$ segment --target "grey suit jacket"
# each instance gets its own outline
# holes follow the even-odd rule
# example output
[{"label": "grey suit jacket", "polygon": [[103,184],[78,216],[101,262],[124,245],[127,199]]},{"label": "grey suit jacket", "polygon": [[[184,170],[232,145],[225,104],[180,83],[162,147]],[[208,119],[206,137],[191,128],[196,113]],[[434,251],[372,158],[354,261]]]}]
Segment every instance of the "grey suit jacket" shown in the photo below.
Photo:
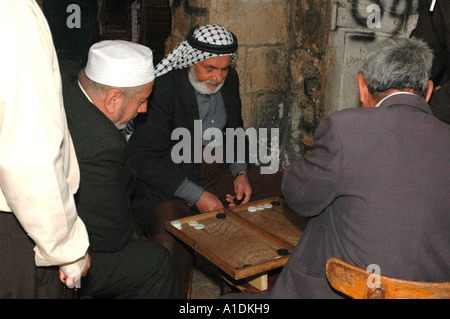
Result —
[{"label": "grey suit jacket", "polygon": [[389,97],[377,108],[358,108],[339,111],[323,119],[315,135],[316,140],[313,151],[302,160],[291,164],[285,171],[282,187],[283,193],[288,203],[300,216],[312,217],[303,235],[270,294],[274,298],[330,298],[341,297],[330,286],[326,279],[325,266],[328,258],[337,257],[365,269],[371,264],[378,264],[383,275],[413,280],[432,281],[450,281],[450,127],[432,116],[429,105],[417,95],[401,94]]}]

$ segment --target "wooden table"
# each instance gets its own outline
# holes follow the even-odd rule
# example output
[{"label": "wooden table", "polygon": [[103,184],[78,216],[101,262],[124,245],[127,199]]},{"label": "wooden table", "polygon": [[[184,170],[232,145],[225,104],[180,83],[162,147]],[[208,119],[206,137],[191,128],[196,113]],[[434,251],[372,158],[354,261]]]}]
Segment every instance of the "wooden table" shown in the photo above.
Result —
[{"label": "wooden table", "polygon": [[[166,224],[166,229],[215,265],[233,280],[239,280],[244,279],[259,290],[262,291],[267,289],[267,272],[285,265],[294,249],[307,223],[307,219],[301,217],[291,210],[283,199],[275,197],[236,206],[225,208],[210,212],[189,217],[178,220],[181,225],[180,229],[168,222]],[[257,207],[269,203],[272,207],[258,210],[253,212],[248,210],[249,207]],[[198,229],[188,223],[192,222],[204,225],[202,229]]]}]

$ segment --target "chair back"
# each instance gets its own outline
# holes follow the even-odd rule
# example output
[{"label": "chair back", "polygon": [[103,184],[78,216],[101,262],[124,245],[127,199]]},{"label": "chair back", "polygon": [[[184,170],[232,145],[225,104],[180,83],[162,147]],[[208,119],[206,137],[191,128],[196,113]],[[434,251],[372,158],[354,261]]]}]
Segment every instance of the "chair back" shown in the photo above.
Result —
[{"label": "chair back", "polygon": [[330,258],[326,265],[326,272],[329,283],[336,290],[354,299],[450,299],[450,282],[424,282],[405,280],[376,274],[357,267],[337,258]]}]

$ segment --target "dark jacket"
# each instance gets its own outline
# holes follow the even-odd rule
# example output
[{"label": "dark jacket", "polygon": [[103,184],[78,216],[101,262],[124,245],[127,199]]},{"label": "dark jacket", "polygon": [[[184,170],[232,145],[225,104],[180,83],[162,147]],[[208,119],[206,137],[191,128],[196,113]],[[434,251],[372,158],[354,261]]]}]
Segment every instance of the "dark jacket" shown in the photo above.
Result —
[{"label": "dark jacket", "polygon": [[433,63],[431,80],[434,82],[435,87],[442,87],[434,93],[431,99],[430,104],[433,114],[445,123],[450,124],[450,1],[446,0],[437,0],[435,6],[434,11],[429,11],[433,0],[419,0],[419,16],[416,28],[412,31],[411,36],[419,38],[428,43],[435,56]]},{"label": "dark jacket", "polygon": [[123,249],[132,237],[133,229],[132,215],[129,203],[129,197],[135,185],[131,170],[127,163],[129,156],[129,146],[123,135],[109,119],[93,104],[89,101],[80,89],[77,82],[77,73],[66,74],[71,70],[62,70],[64,79],[63,88],[64,103],[70,132],[72,137],[80,169],[80,186],[75,198],[78,214],[84,222],[88,231],[91,249],[97,252],[114,252]]},{"label": "dark jacket", "polygon": [[[148,111],[137,116],[135,120],[135,130],[129,141],[132,148],[132,166],[136,172],[137,180],[136,191],[132,201],[132,205],[136,220],[141,227],[146,228],[149,214],[162,202],[172,199],[175,192],[179,186],[186,177],[195,183],[199,181],[201,170],[201,163],[194,163],[194,120],[199,120],[198,106],[195,91],[188,78],[187,70],[175,70],[157,78],[150,98]],[[239,79],[237,73],[234,69],[230,69],[228,76],[221,90],[227,114],[227,123],[226,128],[233,128],[242,127],[243,123],[241,115],[241,102],[239,92]],[[171,139],[172,133],[175,128],[187,128],[192,138],[191,157],[191,163],[185,163],[175,164],[172,160],[171,155],[172,147],[180,141]]]}]

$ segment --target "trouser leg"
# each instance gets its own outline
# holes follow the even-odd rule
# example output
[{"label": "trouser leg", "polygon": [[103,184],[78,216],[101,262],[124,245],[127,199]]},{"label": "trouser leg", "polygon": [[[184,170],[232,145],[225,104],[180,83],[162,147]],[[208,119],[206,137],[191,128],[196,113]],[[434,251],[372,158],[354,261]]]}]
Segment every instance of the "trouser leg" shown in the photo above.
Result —
[{"label": "trouser leg", "polygon": [[91,261],[91,266],[86,277],[81,280],[81,293],[85,296],[138,299],[165,299],[178,298],[178,290],[177,281],[174,273],[172,259],[168,251],[162,246],[147,240],[134,238],[122,251],[111,253],[100,253],[90,251]]},{"label": "trouser leg", "polygon": [[23,229],[18,221],[12,213],[0,212],[0,299],[10,298],[19,299],[56,299],[62,297],[62,284],[59,279],[59,271],[58,267],[37,267],[35,263],[35,253],[33,249],[35,244]]}]

